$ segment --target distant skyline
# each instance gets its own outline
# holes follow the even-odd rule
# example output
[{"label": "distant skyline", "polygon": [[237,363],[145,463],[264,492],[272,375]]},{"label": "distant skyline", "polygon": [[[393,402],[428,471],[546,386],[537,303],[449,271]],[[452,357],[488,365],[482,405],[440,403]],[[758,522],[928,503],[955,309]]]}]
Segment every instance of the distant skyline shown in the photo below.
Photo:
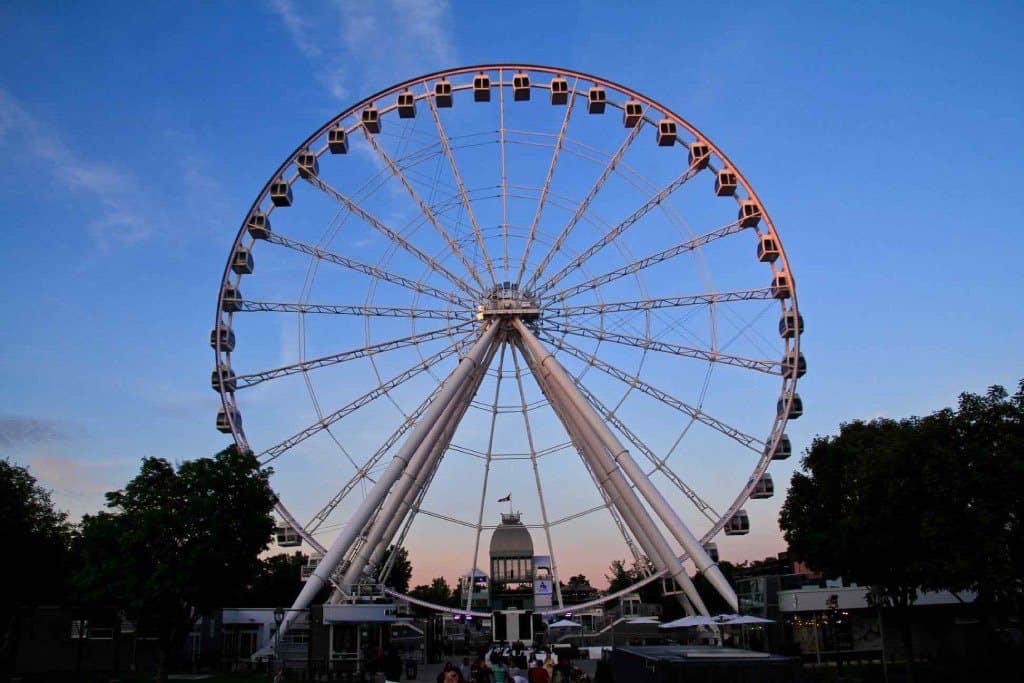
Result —
[{"label": "distant skyline", "polygon": [[[221,272],[237,227],[266,178],[303,138],[345,107],[400,80],[451,66],[504,61],[564,66],[606,77],[654,97],[702,129],[736,162],[769,208],[792,261],[807,329],[803,344],[810,370],[799,386],[806,414],[787,429],[799,454],[817,434],[835,433],[842,421],[925,414],[955,403],[958,392],[1014,385],[1024,373],[1021,248],[1024,238],[1013,221],[1024,207],[1023,66],[1016,33],[1024,12],[1017,3],[935,3],[832,5],[797,3],[685,7],[672,2],[638,6],[592,2],[479,4],[393,0],[370,5],[275,0],[264,3],[57,5],[13,1],[0,8],[6,71],[0,78],[0,197],[6,229],[0,235],[0,283],[6,293],[6,322],[0,329],[0,455],[26,465],[73,518],[102,508],[104,492],[124,485],[145,455],[180,460],[210,455],[230,443],[212,427],[219,399],[208,387],[212,358],[207,341]],[[751,535],[718,540],[723,560],[756,560],[784,549],[776,518],[798,456],[772,466],[777,495],[751,506]],[[414,585],[442,573],[453,584],[467,560],[414,553]],[[602,550],[576,557],[571,569],[601,586],[612,557]],[[584,527],[580,533],[597,543],[606,529]],[[284,347],[290,340],[282,334],[265,343]],[[329,479],[327,471],[300,475]],[[734,493],[743,482],[723,482]]]}]

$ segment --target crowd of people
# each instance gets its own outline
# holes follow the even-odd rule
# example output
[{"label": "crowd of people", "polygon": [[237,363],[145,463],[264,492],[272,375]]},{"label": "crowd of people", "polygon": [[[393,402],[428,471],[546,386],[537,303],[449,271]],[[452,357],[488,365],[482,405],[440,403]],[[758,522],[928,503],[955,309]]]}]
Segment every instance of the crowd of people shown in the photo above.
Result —
[{"label": "crowd of people", "polygon": [[465,657],[461,664],[447,662],[437,677],[437,683],[583,683],[587,679],[578,668],[573,667],[571,660],[568,656],[556,657],[547,651],[532,652],[528,657],[525,649],[520,642],[510,646],[500,645],[492,649],[481,652],[474,658]]}]

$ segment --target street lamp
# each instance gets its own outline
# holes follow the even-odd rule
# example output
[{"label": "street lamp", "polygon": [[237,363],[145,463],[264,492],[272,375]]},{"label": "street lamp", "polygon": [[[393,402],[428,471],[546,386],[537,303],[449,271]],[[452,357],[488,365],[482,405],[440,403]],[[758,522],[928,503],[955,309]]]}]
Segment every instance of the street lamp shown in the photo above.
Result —
[{"label": "street lamp", "polygon": [[281,628],[285,615],[285,609],[281,607],[275,608],[273,615],[276,627],[275,638],[275,659],[278,663],[278,668],[282,669],[284,664],[280,662],[280,640]]}]

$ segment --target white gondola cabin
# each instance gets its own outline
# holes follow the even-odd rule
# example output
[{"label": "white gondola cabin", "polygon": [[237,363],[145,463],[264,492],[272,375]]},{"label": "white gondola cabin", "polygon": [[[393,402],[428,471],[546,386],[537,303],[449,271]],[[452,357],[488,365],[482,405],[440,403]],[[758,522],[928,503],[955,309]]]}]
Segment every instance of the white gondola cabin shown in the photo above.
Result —
[{"label": "white gondola cabin", "polygon": [[307,559],[307,563],[300,568],[300,580],[304,582],[312,577],[322,558],[322,555],[314,554]]},{"label": "white gondola cabin", "polygon": [[770,473],[765,472],[759,480],[750,494],[750,498],[755,499],[764,499],[771,498],[774,494],[774,484]]},{"label": "white gondola cabin", "polygon": [[625,128],[635,128],[641,121],[643,117],[643,108],[641,103],[636,100],[628,100],[623,107],[623,123]]},{"label": "white gondola cabin", "polygon": [[[787,402],[786,396],[777,400],[777,414],[779,418],[785,417],[791,420],[797,419],[802,415],[803,411],[802,401],[798,393],[793,393]],[[787,409],[787,404],[788,402],[788,412]]]},{"label": "white gondola cabin", "polygon": [[216,429],[222,433],[231,433],[232,429],[231,425],[234,424],[236,428],[240,427],[242,422],[241,416],[238,410],[232,407],[230,420],[228,412],[222,407],[218,411],[216,421]]},{"label": "white gondola cabin", "polygon": [[744,509],[739,509],[728,521],[723,528],[726,535],[745,535],[749,533],[750,528],[749,517]]},{"label": "white gondola cabin", "polygon": [[709,542],[705,544],[704,543],[703,548],[710,558],[715,563],[719,562],[719,554],[717,544],[713,542]]},{"label": "white gondola cabin", "polygon": [[223,352],[233,352],[235,347],[235,336],[232,330],[228,326],[221,324],[214,328],[210,334],[210,344],[212,348],[217,349]]},{"label": "white gondola cabin", "polygon": [[[771,457],[772,460],[784,460],[789,458],[792,453],[791,441],[787,435],[783,434],[780,438],[774,449],[772,450]],[[771,448],[770,444],[766,449]]]},{"label": "white gondola cabin", "polygon": [[236,388],[235,374],[233,370],[228,366],[221,364],[211,372],[211,386],[213,390],[219,392],[223,391],[230,392],[234,392]]},{"label": "white gondola cabin", "polygon": [[411,91],[407,90],[398,94],[397,99],[397,108],[399,113],[399,117],[405,119],[414,118],[416,114],[415,96]]},{"label": "white gondola cabin", "polygon": [[551,105],[567,105],[569,89],[567,80],[563,77],[557,76],[552,79],[550,84],[551,96]]},{"label": "white gondola cabin", "polygon": [[775,262],[781,254],[777,240],[772,234],[764,234],[759,236],[757,252],[757,257],[760,262]]},{"label": "white gondola cabin", "polygon": [[750,200],[742,200],[740,204],[737,217],[739,222],[742,227],[754,227],[759,224],[762,214],[761,207],[756,201]]},{"label": "white gondola cabin", "polygon": [[332,154],[347,154],[348,150],[348,141],[347,134],[344,128],[339,125],[331,128],[328,132],[328,145],[329,149]]},{"label": "white gondola cabin", "polygon": [[792,294],[790,279],[787,270],[781,270],[774,274],[771,282],[770,289],[772,296],[777,299],[786,299],[790,298]]},{"label": "white gondola cabin", "polygon": [[604,88],[600,86],[592,86],[588,92],[588,113],[593,114],[604,114],[607,102],[607,94]]},{"label": "white gondola cabin", "polygon": [[689,164],[692,168],[703,169],[707,167],[710,161],[711,152],[709,143],[698,140],[689,145],[688,156]]},{"label": "white gondola cabin", "polygon": [[252,253],[247,249],[239,247],[233,254],[231,264],[231,269],[237,274],[243,275],[252,273],[254,269],[254,259]]},{"label": "white gondola cabin", "polygon": [[294,528],[286,523],[275,528],[275,540],[277,545],[281,547],[297,547],[301,545],[302,539]]},{"label": "white gondola cabin", "polygon": [[792,338],[799,334],[803,334],[804,330],[804,322],[801,315],[796,314],[791,308],[784,313],[779,322],[779,333],[782,338]]},{"label": "white gondola cabin", "polygon": [[513,78],[513,97],[514,101],[528,101],[530,98],[530,88],[531,90],[529,75],[523,72],[518,72]]},{"label": "white gondola cabin", "polygon": [[251,214],[247,224],[247,228],[250,235],[255,239],[267,239],[271,233],[271,224],[269,216],[260,211],[256,211]]},{"label": "white gondola cabin", "polygon": [[474,97],[474,101],[479,102],[489,102],[491,98],[491,81],[488,75],[482,73],[474,77],[473,85]]},{"label": "white gondola cabin", "polygon": [[381,126],[380,111],[372,105],[365,108],[361,113],[361,122],[364,128],[370,133],[377,134],[381,132]]},{"label": "white gondola cabin", "polygon": [[798,354],[795,350],[791,350],[782,358],[781,365],[781,369],[783,377],[790,378],[799,378],[805,376],[807,367],[805,358],[802,352]]},{"label": "white gondola cabin", "polygon": [[318,159],[315,153],[308,149],[305,149],[298,154],[296,161],[296,166],[301,177],[308,178],[316,176],[319,172],[319,168]]},{"label": "white gondola cabin", "polygon": [[715,188],[715,194],[718,196],[734,196],[738,185],[738,175],[732,168],[723,168],[716,173]]},{"label": "white gondola cabin", "polygon": [[677,138],[677,127],[675,122],[670,119],[666,118],[661,120],[658,124],[657,134],[656,138],[658,146],[673,146]]},{"label": "white gondola cabin", "polygon": [[226,285],[223,290],[222,301],[222,309],[226,312],[236,312],[240,310],[242,299],[242,294],[239,288],[232,285]]},{"label": "white gondola cabin", "polygon": [[434,87],[435,103],[438,108],[449,108],[453,106],[452,83],[445,79],[436,82]]},{"label": "white gondola cabin", "polygon": [[287,207],[292,206],[293,196],[291,187],[289,183],[280,178],[271,183],[270,194],[271,201],[274,205],[280,207]]}]

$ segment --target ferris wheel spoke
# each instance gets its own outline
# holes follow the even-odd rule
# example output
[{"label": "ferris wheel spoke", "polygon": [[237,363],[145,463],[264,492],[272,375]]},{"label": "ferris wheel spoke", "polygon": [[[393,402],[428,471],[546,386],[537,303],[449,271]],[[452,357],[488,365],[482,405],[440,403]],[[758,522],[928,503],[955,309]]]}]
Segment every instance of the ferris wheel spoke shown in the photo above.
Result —
[{"label": "ferris wheel spoke", "polygon": [[547,332],[541,331],[542,336],[553,345],[575,357],[579,360],[632,387],[668,406],[708,426],[760,455],[763,451],[766,444],[759,439],[745,433],[691,405],[649,384],[642,379],[572,345],[565,340]]},{"label": "ferris wheel spoke", "polygon": [[659,458],[647,444],[640,439],[618,416],[603,403],[582,383],[577,383],[577,387],[587,400],[604,419],[615,427],[640,452],[650,461],[654,468],[648,476],[655,471],[661,471],[676,488],[688,498],[700,512],[714,524],[718,523],[721,517],[712,506],[700,497],[667,463],[667,457]]},{"label": "ferris wheel spoke", "polygon": [[[492,261],[486,247],[481,229],[476,219],[469,196],[463,181],[450,144],[450,140],[444,128],[433,97],[428,95],[427,100],[437,129],[440,142],[452,172],[464,209],[472,227],[477,246],[483,259],[492,282],[497,284],[498,278],[494,269]],[[429,91],[429,87],[424,83],[425,88]]]},{"label": "ferris wheel spoke", "polygon": [[555,254],[559,252],[572,231],[587,211],[590,205],[615,170],[624,155],[638,135],[642,125],[635,125],[613,155],[609,159],[601,173],[585,197],[578,206],[575,213],[556,238],[532,274],[525,289],[532,289],[549,265]]},{"label": "ferris wheel spoke", "polygon": [[365,222],[405,251],[418,259],[434,272],[440,275],[469,295],[475,296],[481,293],[452,272],[400,235],[394,230],[364,209],[354,201],[337,190],[317,176],[310,174],[305,179],[308,183],[333,199],[361,218]]},{"label": "ferris wheel spoke", "polygon": [[472,315],[472,311],[459,311],[448,309],[354,305],[277,302],[270,302],[247,300],[240,300],[237,311],[248,312],[260,312],[347,315],[369,317],[385,317],[418,318],[452,320],[465,320],[467,315]]},{"label": "ferris wheel spoke", "polygon": [[748,229],[737,220],[704,234],[642,258],[613,270],[591,278],[579,284],[558,291],[549,296],[551,301],[563,301],[579,294],[596,288],[623,277],[639,272],[683,254],[689,253],[701,247],[718,240]]},{"label": "ferris wheel spoke", "polygon": [[346,257],[331,251],[286,236],[272,231],[267,237],[266,241],[343,267],[405,288],[409,290],[443,300],[456,305],[469,307],[473,305],[470,300],[448,291],[441,290],[416,280],[391,272],[379,267]]},{"label": "ferris wheel spoke", "polygon": [[753,359],[717,351],[680,345],[648,337],[638,337],[608,330],[551,321],[547,321],[540,327],[544,330],[595,339],[599,341],[608,341],[645,350],[650,350],[715,363],[731,365],[768,374],[781,374],[780,361],[761,359]]},{"label": "ferris wheel spoke", "polygon": [[327,415],[322,419],[306,427],[290,437],[268,448],[256,456],[261,465],[265,465],[279,457],[295,446],[389,392],[406,381],[430,369],[436,364],[457,353],[470,344],[474,335],[471,333],[441,350],[422,360],[362,395],[345,406]]},{"label": "ferris wheel spoke", "polygon": [[774,298],[770,288],[741,290],[674,297],[643,299],[615,302],[604,302],[553,309],[545,312],[545,318],[562,317],[591,316],[627,312],[640,312],[664,308],[713,305],[720,303],[754,300],[765,300]]},{"label": "ferris wheel spoke", "polygon": [[235,381],[237,389],[244,389],[266,381],[298,373],[331,366],[349,361],[415,345],[432,340],[452,336],[456,331],[471,325],[474,321],[463,322],[429,331],[377,343],[335,354],[331,354],[308,360],[264,371],[237,375]]},{"label": "ferris wheel spoke", "polygon": [[481,277],[472,263],[458,244],[440,223],[437,217],[431,209],[420,197],[405,175],[372,135],[364,127],[363,134],[370,145],[385,163],[413,201],[418,205],[425,218],[429,221],[453,253],[460,261],[481,289],[486,290],[488,286]]},{"label": "ferris wheel spoke", "polygon": [[686,171],[655,194],[626,218],[617,224],[587,248],[572,259],[538,288],[537,295],[542,295],[557,285],[561,280],[574,271],[600,251],[613,242],[655,208],[659,206],[677,190],[701,171],[702,167],[699,162],[694,162]]},{"label": "ferris wheel spoke", "polygon": [[508,213],[508,187],[506,157],[507,146],[506,142],[505,111],[505,94],[504,71],[499,69],[499,135],[500,157],[500,174],[502,218],[503,251],[504,279],[508,279],[510,265],[509,250]]},{"label": "ferris wheel spoke", "polygon": [[577,77],[574,81],[569,97],[566,110],[553,151],[551,160],[532,223],[531,224],[519,269],[515,282],[521,284],[527,265],[532,246],[536,236],[536,232],[541,219],[553,176],[559,159],[560,153],[565,143],[568,126],[574,107],[579,80]]},{"label": "ferris wheel spoke", "polygon": [[[515,347],[510,345],[514,369],[514,373],[519,395],[521,409],[535,483],[541,511],[541,517],[551,563],[552,581],[559,608],[563,605],[558,573],[556,557],[550,532],[551,523],[549,521],[538,464],[538,456],[533,437],[533,433],[529,416],[529,410],[522,379],[522,373]],[[574,97],[570,99],[570,106],[573,101]],[[575,83],[572,91],[575,93]]]}]

